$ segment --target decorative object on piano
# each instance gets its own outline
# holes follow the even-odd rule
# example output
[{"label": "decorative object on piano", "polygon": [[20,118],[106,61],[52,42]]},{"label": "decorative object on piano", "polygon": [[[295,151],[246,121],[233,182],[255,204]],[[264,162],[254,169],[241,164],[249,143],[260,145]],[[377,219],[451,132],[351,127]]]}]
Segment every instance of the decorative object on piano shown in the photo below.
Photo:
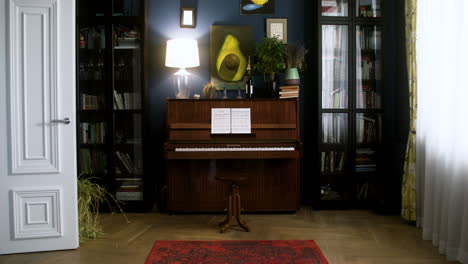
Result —
[{"label": "decorative object on piano", "polygon": [[183,28],[195,28],[196,26],[196,8],[180,8],[180,27]]},{"label": "decorative object on piano", "polygon": [[251,58],[249,55],[248,59],[247,70],[247,74],[245,77],[246,81],[245,82],[245,98],[248,99],[252,99],[255,97],[254,90],[254,84],[252,76],[252,69]]},{"label": "decorative object on piano", "polygon": [[198,44],[196,40],[184,39],[167,40],[166,60],[165,64],[167,67],[178,68],[180,69],[174,75],[175,85],[177,89],[176,98],[181,99],[186,99],[190,98],[190,81],[189,83],[190,73],[185,69],[187,68],[198,67],[200,64],[199,57]]},{"label": "decorative object on piano", "polygon": [[205,85],[203,89],[203,93],[205,97],[205,98],[210,99],[215,99],[217,94],[217,90],[215,85],[214,84],[210,82]]},{"label": "decorative object on piano", "polygon": [[240,0],[240,5],[241,15],[258,14],[274,14],[275,10],[275,0]]},{"label": "decorative object on piano", "polygon": [[268,96],[272,98],[276,98],[278,94],[276,85],[276,74],[280,71],[284,69],[284,60],[285,48],[281,41],[279,41],[276,37],[270,38],[267,37],[260,43],[257,46],[255,54],[256,60],[254,67],[256,71],[263,74],[265,82],[265,96]]},{"label": "decorative object on piano", "polygon": [[299,93],[300,87],[298,86],[280,86],[279,97],[281,99],[291,98],[295,98],[299,97]]},{"label": "decorative object on piano", "polygon": [[300,78],[299,71],[303,69],[305,57],[308,52],[304,45],[299,43],[293,44],[288,44],[285,49],[285,56],[286,72],[284,80],[284,85],[300,85]]},{"label": "decorative object on piano", "polygon": [[194,99],[200,99],[200,94],[194,94]]},{"label": "decorative object on piano", "polygon": [[266,21],[266,37],[271,38],[275,37],[279,40],[284,44],[288,44],[288,35],[287,18],[267,18]]},{"label": "decorative object on piano", "polygon": [[236,90],[244,88],[244,79],[243,79],[247,69],[247,63],[248,57],[253,55],[254,47],[254,40],[253,27],[251,26],[238,25],[230,26],[216,26],[212,25],[210,29],[210,54],[211,76],[211,82],[219,89]]}]

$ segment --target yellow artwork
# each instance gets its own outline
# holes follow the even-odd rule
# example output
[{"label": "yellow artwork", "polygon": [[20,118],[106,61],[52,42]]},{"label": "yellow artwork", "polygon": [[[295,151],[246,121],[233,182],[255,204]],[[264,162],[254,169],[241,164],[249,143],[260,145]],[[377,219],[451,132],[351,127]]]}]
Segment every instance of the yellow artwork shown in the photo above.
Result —
[{"label": "yellow artwork", "polygon": [[268,2],[270,1],[268,0],[252,0],[250,1],[257,5],[263,5]]},{"label": "yellow artwork", "polygon": [[247,67],[247,60],[240,48],[240,41],[234,36],[229,33],[226,37],[222,47],[219,52],[217,59],[216,67],[218,75],[222,80],[230,82],[240,81],[243,77],[246,71]]}]

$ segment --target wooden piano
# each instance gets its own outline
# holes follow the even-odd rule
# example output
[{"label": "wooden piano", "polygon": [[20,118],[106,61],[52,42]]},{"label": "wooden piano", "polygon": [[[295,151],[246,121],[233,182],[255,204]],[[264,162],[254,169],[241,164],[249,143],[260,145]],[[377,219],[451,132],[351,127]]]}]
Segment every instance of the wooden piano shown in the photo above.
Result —
[{"label": "wooden piano", "polygon": [[[301,146],[299,134],[298,99],[212,100],[167,99],[167,140],[165,144],[166,174],[166,205],[169,212],[210,212],[223,211],[226,206],[225,199],[229,192],[228,187],[215,179],[215,175],[230,176],[245,176],[249,179],[240,186],[241,201],[244,211],[296,211],[299,206],[299,177]],[[251,134],[211,134],[211,108],[251,108]]]}]

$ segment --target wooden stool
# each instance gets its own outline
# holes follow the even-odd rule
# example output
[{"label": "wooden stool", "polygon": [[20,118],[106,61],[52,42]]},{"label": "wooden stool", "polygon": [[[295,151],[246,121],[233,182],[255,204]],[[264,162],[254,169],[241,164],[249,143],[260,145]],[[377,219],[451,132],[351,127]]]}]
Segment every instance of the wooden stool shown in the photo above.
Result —
[{"label": "wooden stool", "polygon": [[248,177],[226,177],[216,176],[216,179],[222,182],[231,184],[231,192],[228,198],[227,210],[227,214],[226,219],[222,222],[218,224],[221,233],[223,233],[231,226],[230,222],[232,217],[235,217],[240,227],[244,229],[245,231],[249,232],[250,230],[246,223],[242,220],[240,215],[241,207],[240,203],[239,184],[241,181],[245,181]]}]

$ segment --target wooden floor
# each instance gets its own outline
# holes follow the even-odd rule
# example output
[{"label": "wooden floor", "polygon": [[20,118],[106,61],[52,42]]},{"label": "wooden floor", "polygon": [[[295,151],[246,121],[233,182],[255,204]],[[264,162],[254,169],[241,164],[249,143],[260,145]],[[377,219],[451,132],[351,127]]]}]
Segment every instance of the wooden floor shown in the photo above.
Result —
[{"label": "wooden floor", "polygon": [[317,243],[330,263],[345,264],[388,263],[410,263],[431,264],[448,263],[429,242],[421,240],[421,231],[413,226],[406,223],[397,216],[384,216],[365,211],[313,211],[305,207],[296,214],[268,215],[251,214],[244,216],[252,230],[249,234],[237,227],[223,234],[217,232],[216,224],[223,219],[222,215],[171,215],[155,213],[139,214],[127,214],[131,223],[127,224],[121,215],[103,215],[102,220],[106,234],[104,238],[84,244],[80,249],[68,251],[0,256],[0,264],[41,264],[64,263],[69,264],[82,263],[117,264],[130,263],[143,264],[155,240],[284,240],[288,239],[313,240]]}]

